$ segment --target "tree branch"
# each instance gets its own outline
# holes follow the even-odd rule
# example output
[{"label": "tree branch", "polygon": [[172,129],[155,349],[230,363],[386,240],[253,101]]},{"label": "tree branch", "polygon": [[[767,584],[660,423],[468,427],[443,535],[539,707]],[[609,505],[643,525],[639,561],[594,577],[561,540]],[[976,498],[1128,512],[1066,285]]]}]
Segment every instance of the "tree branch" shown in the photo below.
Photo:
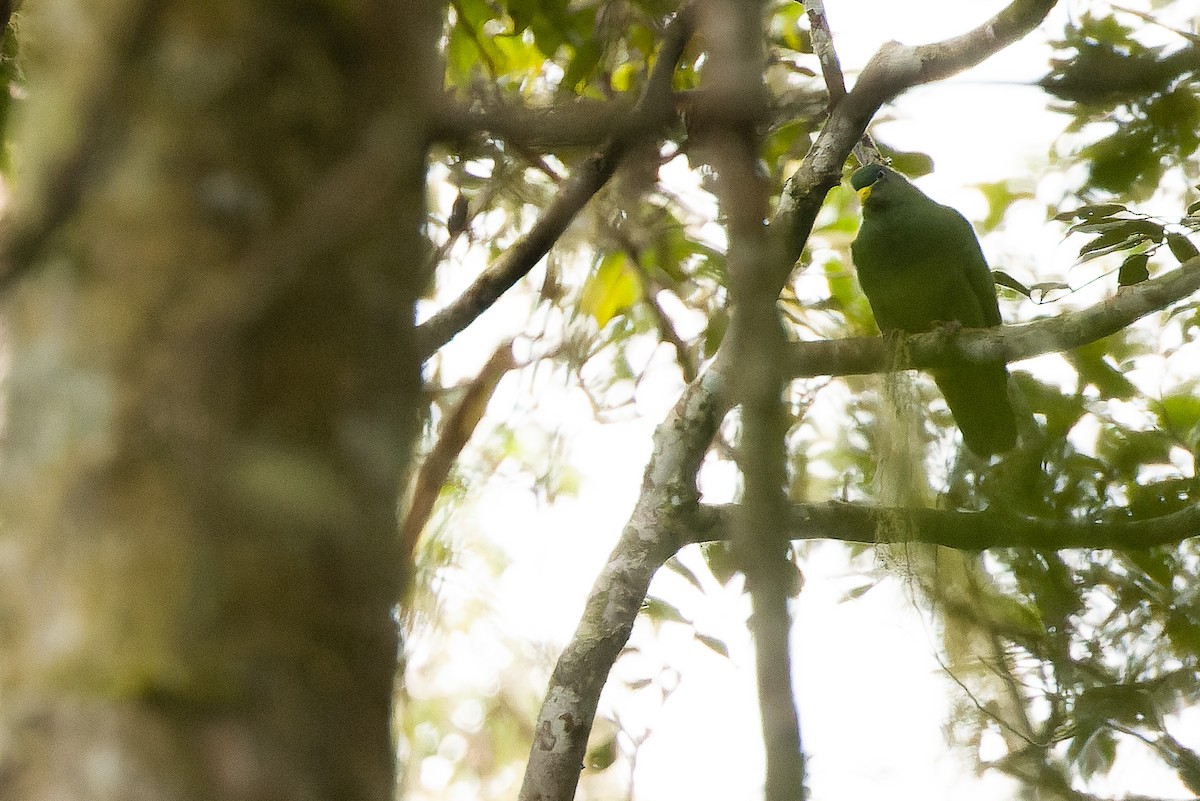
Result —
[{"label": "tree branch", "polygon": [[536,725],[536,732],[519,797],[520,801],[567,801],[573,799],[599,697],[614,661],[627,641],[655,571],[685,543],[691,541],[696,505],[695,476],[720,419],[729,408],[725,404],[727,359],[724,355],[684,391],[683,395],[655,432],[652,457],[646,469],[643,487],[627,525],[588,597],[578,629],[558,659]]},{"label": "tree branch", "polygon": [[722,113],[717,124],[705,130],[703,151],[710,154],[717,178],[716,191],[728,234],[727,264],[732,315],[727,341],[735,366],[731,402],[741,406],[741,427],[736,457],[743,479],[743,500],[731,522],[734,550],[749,589],[759,709],[766,761],[764,797],[767,801],[791,801],[804,798],[805,765],[791,671],[791,619],[788,607],[793,576],[786,534],[780,525],[786,513],[786,437],[788,425],[781,402],[786,380],[781,362],[787,341],[776,302],[779,291],[772,278],[772,253],[764,224],[768,211],[768,187],[757,164],[762,145],[756,132],[764,114],[762,3],[748,3],[744,0],[709,0],[704,6],[704,30],[709,56],[701,80],[715,95]]},{"label": "tree branch", "polygon": [[952,334],[936,331],[906,338],[904,352],[898,354],[888,340],[878,337],[862,337],[792,343],[787,354],[789,374],[794,378],[833,375],[857,375],[907,369],[929,369],[963,362],[1016,361],[1047,353],[1069,350],[1113,334],[1147,314],[1164,309],[1200,290],[1200,257],[1195,257],[1165,275],[1121,290],[1116,296],[1079,311],[1022,324],[988,329],[965,329]]},{"label": "tree branch", "polygon": [[501,380],[514,366],[511,339],[500,344],[469,386],[462,398],[443,423],[437,441],[421,463],[411,480],[410,489],[400,527],[401,553],[405,559],[411,560],[415,553],[417,542],[433,511],[439,494],[458,458],[472,436]]},{"label": "tree branch", "polygon": [[801,0],[809,20],[813,49],[818,58],[829,96],[830,105],[834,106],[846,96],[846,86],[839,58],[836,52],[822,0]]},{"label": "tree branch", "polygon": [[[822,0],[797,0],[803,3],[809,21],[813,48],[818,58],[827,89],[830,106],[836,106],[846,95],[845,79],[835,47]],[[869,133],[864,132],[859,142],[854,146],[854,153],[861,164],[879,160],[879,151]]]},{"label": "tree branch", "polygon": [[[463,294],[416,329],[418,354],[422,360],[427,359],[472,322],[524,276],[546,255],[578,213],[612,176],[629,147],[645,132],[639,125],[632,130],[619,133],[599,152],[588,158],[572,177],[564,191],[556,197],[529,233],[522,237],[485,270]],[[694,2],[682,6],[666,29],[664,41],[646,86],[633,111],[634,118],[655,119],[655,130],[674,117],[670,97],[671,77],[695,26]]]},{"label": "tree branch", "polygon": [[[831,501],[826,503],[796,504],[790,508],[786,522],[789,537],[794,540],[826,539],[865,544],[891,542],[878,535],[878,521],[899,518],[910,522],[913,541],[969,551],[980,551],[992,548],[1032,547],[1041,550],[1082,549],[1141,549],[1177,543],[1200,535],[1200,504],[1163,516],[1134,520],[1130,511],[1124,508],[1111,510],[1105,520],[1089,521],[1042,520],[1011,515],[991,510],[980,512],[918,508],[891,508]],[[736,505],[708,505],[697,508],[692,535],[692,542],[729,541],[737,512]]]}]

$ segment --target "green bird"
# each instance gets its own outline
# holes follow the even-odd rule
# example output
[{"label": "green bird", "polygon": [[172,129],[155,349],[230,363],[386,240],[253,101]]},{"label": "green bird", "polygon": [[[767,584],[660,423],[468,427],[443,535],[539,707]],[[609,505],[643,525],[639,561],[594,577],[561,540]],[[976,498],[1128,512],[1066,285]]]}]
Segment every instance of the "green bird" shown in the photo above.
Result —
[{"label": "green bird", "polygon": [[[998,326],[1002,323],[992,277],[972,226],[957,210],[934,202],[895,170],[874,163],[857,170],[850,179],[863,204],[863,223],[851,248],[858,278],[881,331],[928,332],[944,322],[971,328]],[[961,365],[932,372],[969,449],[983,458],[1012,449],[1017,435],[1015,415],[1008,399],[1006,364],[1001,362]]]}]

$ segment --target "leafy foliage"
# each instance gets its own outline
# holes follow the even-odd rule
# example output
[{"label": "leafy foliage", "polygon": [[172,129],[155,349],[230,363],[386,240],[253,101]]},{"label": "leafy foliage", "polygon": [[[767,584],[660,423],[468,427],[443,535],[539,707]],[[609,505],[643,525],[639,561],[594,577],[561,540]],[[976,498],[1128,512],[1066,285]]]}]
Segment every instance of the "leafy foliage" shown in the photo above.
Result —
[{"label": "leafy foliage", "polygon": [[[1027,690],[1028,749],[1063,785],[1098,782],[1129,747],[1148,748],[1195,793],[1200,782],[1195,744],[1173,729],[1179,712],[1200,705],[1200,553],[1192,539],[1175,547],[1056,553],[1024,549],[992,550],[982,562],[996,599],[976,610],[975,623],[1004,644],[1005,663],[991,666]],[[702,87],[703,41],[692,42],[674,73],[676,118],[661,141],[634,148],[618,171],[520,288],[524,324],[514,332],[529,342],[530,371],[550,370],[587,396],[600,418],[627,411],[641,383],[657,376],[646,352],[674,351],[674,385],[691,379],[722,343],[728,322],[724,237],[711,187],[713,178],[688,109]],[[1192,300],[1096,343],[1013,369],[1031,421],[1020,449],[986,464],[962,456],[945,404],[926,377],[915,377],[911,401],[931,483],[944,505],[1066,522],[1154,519],[1200,503],[1196,464],[1200,438],[1196,342],[1200,316]],[[1077,249],[1078,261],[1029,276],[994,258],[1006,321],[1070,312],[1079,291],[1113,293],[1196,258],[1200,211],[1195,185],[1200,176],[1200,43],[1186,35],[1174,47],[1141,43],[1149,23],[1086,13],[1066,27],[1042,85],[1071,120],[1053,171],[1078,182],[1045,215]],[[632,101],[646,84],[673,2],[542,0],[453,0],[446,22],[447,87],[466,102],[542,106],[584,98]],[[530,148],[523,141],[486,134],[435,157],[431,238],[445,245],[438,283],[452,284],[494,259],[532,226],[581,161],[579,148]],[[878,497],[877,450],[887,415],[873,379],[796,381],[789,394],[792,497],[796,501],[869,501]],[[832,190],[779,304],[798,341],[873,335],[871,312],[855,282],[849,251],[859,213],[851,190]],[[825,119],[825,94],[801,5],[783,1],[770,3],[766,114],[760,159],[776,199]],[[1015,214],[1047,196],[1032,181],[1015,178],[978,187],[988,205],[978,227],[985,233],[1012,234]],[[682,569],[688,593],[709,593],[733,578],[728,548],[711,545]],[[675,598],[655,596],[643,611],[654,631],[689,628],[695,640],[718,654],[726,643],[701,632]],[[595,744],[592,770],[627,769],[638,740],[613,731]],[[893,164],[915,176],[932,170],[929,155],[892,152]],[[735,417],[709,453],[710,464],[729,463]],[[658,667],[629,685],[660,688]],[[848,603],[871,587],[871,570],[865,570]],[[975,732],[995,724],[982,709],[975,709]],[[449,223],[462,197],[468,219]]]},{"label": "leafy foliage", "polygon": [[1089,170],[1089,186],[1118,196],[1145,198],[1158,186],[1166,170],[1194,155],[1200,142],[1200,42],[1184,34],[1185,46],[1168,51],[1164,46],[1145,46],[1138,41],[1135,30],[1111,16],[1098,17],[1088,12],[1065,30],[1063,38],[1054,45],[1065,54],[1052,62],[1051,71],[1041,82],[1048,92],[1069,104],[1064,108],[1075,117],[1071,129],[1080,131],[1102,122],[1105,132],[1080,152]]}]

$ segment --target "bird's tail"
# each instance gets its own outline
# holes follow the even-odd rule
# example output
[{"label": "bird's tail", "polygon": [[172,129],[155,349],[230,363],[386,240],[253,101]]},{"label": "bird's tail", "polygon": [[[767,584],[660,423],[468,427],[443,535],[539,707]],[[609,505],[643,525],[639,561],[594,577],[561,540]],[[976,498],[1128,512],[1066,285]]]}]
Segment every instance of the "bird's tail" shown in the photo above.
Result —
[{"label": "bird's tail", "polygon": [[1015,446],[1017,435],[1016,420],[1007,392],[1008,376],[1004,363],[994,364],[971,365],[936,371],[934,378],[946,401],[969,449],[983,458],[1010,450]]}]

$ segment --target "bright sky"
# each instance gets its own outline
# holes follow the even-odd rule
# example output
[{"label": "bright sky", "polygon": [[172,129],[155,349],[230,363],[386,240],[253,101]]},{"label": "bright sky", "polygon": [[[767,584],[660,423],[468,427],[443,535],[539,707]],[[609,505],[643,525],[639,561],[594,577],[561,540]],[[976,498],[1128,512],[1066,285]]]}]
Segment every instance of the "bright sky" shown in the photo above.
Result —
[{"label": "bright sky", "polygon": [[[815,545],[804,564],[806,584],[795,610],[796,675],[813,799],[885,797],[899,801],[973,798],[988,801],[1014,798],[1012,785],[998,776],[976,778],[967,755],[945,745],[949,685],[932,656],[936,646],[932,624],[915,611],[901,582],[892,578],[850,603],[839,600],[856,585],[840,546]],[[585,398],[550,376],[505,381],[489,409],[489,419],[512,423],[521,437],[523,419],[559,432],[569,446],[566,458],[579,476],[578,493],[540,501],[524,475],[501,470],[453,525],[465,568],[486,539],[512,560],[496,583],[473,584],[468,576],[441,591],[442,611],[448,620],[467,617],[480,603],[491,609],[492,630],[475,629],[470,651],[504,661],[500,644],[508,638],[542,644],[550,652],[546,668],[572,634],[588,590],[627,519],[639,488],[653,430],[681,389],[672,370],[652,370],[637,394],[637,419],[598,425]],[[651,591],[676,603],[704,633],[727,642],[733,655],[725,660],[700,644],[682,626],[666,626],[658,640],[640,623],[632,641],[647,650],[629,670],[667,664],[682,676],[664,704],[636,703],[619,706],[634,734],[646,726],[652,733],[638,752],[634,799],[690,798],[698,801],[760,798],[762,772],[751,653],[745,622],[749,606],[737,585],[700,594],[673,575],[660,575]],[[1047,38],[1061,33],[1065,12],[1080,14],[1087,4],[1068,1],[1037,34],[965,75],[908,94],[890,111],[897,119],[876,129],[891,145],[932,154],[937,172],[919,182],[926,191],[978,220],[987,208],[969,184],[1020,175],[1038,176],[1063,122],[1045,111],[1045,96],[1030,84],[1045,71]],[[914,45],[966,31],[1006,4],[1000,0],[825,0],[842,63],[851,76],[887,38]],[[520,330],[529,308],[523,301],[505,301],[448,347],[444,369],[468,377],[489,354],[499,331]],[[415,694],[489,692],[496,666],[488,657],[458,660],[453,675],[422,675],[422,638],[417,639],[409,690]],[[1023,234],[1020,240],[992,238],[984,244],[996,267],[997,251],[1035,276],[1038,265],[1060,275],[1075,253],[1052,235]],[[1148,761],[1132,751],[1120,759],[1112,787],[1167,797],[1186,795],[1172,777],[1158,781],[1144,771]],[[469,798],[469,788],[446,789],[446,758],[437,756],[420,770],[425,798]],[[706,475],[707,499],[722,500],[721,475]],[[597,797],[623,797],[619,785],[596,785]],[[642,355],[649,363],[670,361],[662,348]],[[699,565],[697,553],[683,553],[683,561]],[[1148,3],[1128,0],[1127,6],[1145,9]],[[529,450],[545,446],[534,436]]]}]

